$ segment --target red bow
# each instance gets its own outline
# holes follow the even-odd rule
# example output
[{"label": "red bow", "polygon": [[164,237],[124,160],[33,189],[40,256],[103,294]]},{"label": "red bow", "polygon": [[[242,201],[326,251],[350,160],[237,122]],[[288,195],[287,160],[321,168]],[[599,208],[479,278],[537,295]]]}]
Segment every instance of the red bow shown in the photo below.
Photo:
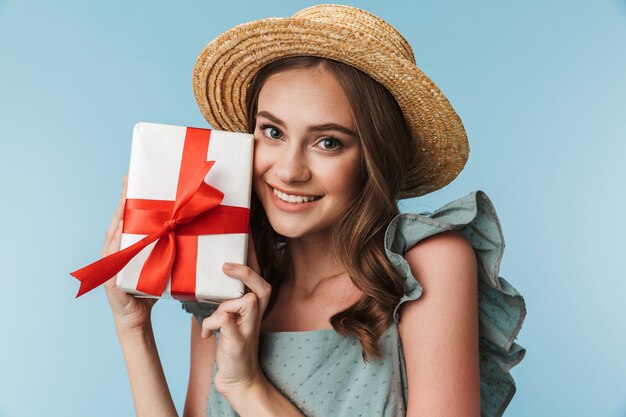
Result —
[{"label": "red bow", "polygon": [[151,295],[160,296],[165,288],[176,254],[176,241],[174,231],[178,225],[186,225],[200,214],[218,206],[223,198],[223,193],[204,182],[204,178],[213,165],[214,161],[206,161],[196,172],[180,194],[180,198],[176,200],[170,217],[147,236],[138,242],[120,251],[99,260],[70,274],[82,282],[76,298],[102,284],[115,275],[136,255],[144,248],[153,242],[158,240],[143,267],[139,279],[138,290]]},{"label": "red bow", "polygon": [[[126,199],[123,233],[148,234],[144,238],[130,246],[71,273],[81,284],[76,298],[102,284],[114,276],[135,256],[148,245],[157,241],[141,270],[137,286],[138,291],[155,296],[161,296],[166,286],[171,271],[171,292],[174,297],[180,299],[195,299],[197,235],[249,232],[249,209],[244,207],[224,206],[220,204],[223,198],[222,192],[204,182],[205,177],[214,164],[214,161],[204,161],[209,144],[210,130],[188,128],[186,134],[176,199],[175,201]],[[181,249],[177,255],[177,247]]]}]

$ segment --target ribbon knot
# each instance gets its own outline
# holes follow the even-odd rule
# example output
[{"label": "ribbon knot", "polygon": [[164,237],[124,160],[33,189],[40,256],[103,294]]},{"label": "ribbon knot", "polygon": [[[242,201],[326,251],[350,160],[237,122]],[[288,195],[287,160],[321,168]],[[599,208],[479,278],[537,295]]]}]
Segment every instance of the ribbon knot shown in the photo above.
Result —
[{"label": "ribbon knot", "polygon": [[[153,225],[148,235],[134,244],[72,273],[81,283],[77,297],[99,286],[115,275],[136,255],[144,248],[153,242],[157,242],[143,266],[139,277],[138,290],[150,295],[161,296],[166,285],[175,259],[176,249],[175,229],[179,224],[187,226],[197,219],[201,214],[219,206],[223,198],[222,192],[204,182],[205,177],[214,164],[214,161],[204,161],[198,168],[183,184],[179,192],[168,220],[160,225],[150,222],[150,216],[141,220]],[[137,219],[133,219],[134,214],[129,207],[131,201],[127,199],[124,221],[124,229],[131,223],[137,223]],[[140,214],[146,210],[138,210]]]},{"label": "ribbon knot", "polygon": [[189,301],[196,301],[196,272],[199,236],[216,234],[249,233],[249,208],[221,204],[224,194],[219,190],[205,183],[204,179],[215,162],[207,160],[211,131],[207,129],[187,128],[185,137],[176,193],[174,200],[163,200],[126,198],[122,233],[146,236],[138,242],[72,273],[81,283],[77,297],[106,282],[120,271],[141,251],[149,245],[156,242],[143,265],[135,288],[142,293],[160,297],[171,277],[169,292],[173,298]]},{"label": "ribbon knot", "polygon": [[168,232],[173,232],[175,229],[177,225],[177,223],[175,219],[174,219],[167,221],[164,225]]}]

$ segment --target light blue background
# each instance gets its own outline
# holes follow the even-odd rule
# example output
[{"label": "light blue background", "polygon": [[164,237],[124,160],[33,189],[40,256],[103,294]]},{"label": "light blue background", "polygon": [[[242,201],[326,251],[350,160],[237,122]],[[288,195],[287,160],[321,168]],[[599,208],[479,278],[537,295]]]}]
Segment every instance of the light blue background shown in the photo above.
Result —
[{"label": "light blue background", "polygon": [[[402,204],[403,210],[430,210],[479,188],[487,192],[498,210],[508,244],[500,273],[525,295],[529,312],[519,342],[529,350],[525,361],[512,372],[519,387],[506,416],[626,416],[626,278],[624,262],[626,151],[626,8],[624,0],[440,1],[372,1],[348,2],[376,13],[397,27],[413,46],[419,66],[443,89],[464,121],[472,144],[469,162],[457,180],[444,189]],[[204,44],[234,24],[269,16],[288,16],[313,1],[86,1],[0,0],[0,157],[2,289],[0,293],[0,416],[122,416],[134,414],[124,363],[102,288],[74,301],[77,284],[67,273],[97,258],[127,168],[132,126],[137,120],[206,127],[192,95],[190,74],[196,56]],[[153,321],[163,363],[176,404],[181,412],[186,388],[190,319],[177,302],[161,301],[155,308]]]}]

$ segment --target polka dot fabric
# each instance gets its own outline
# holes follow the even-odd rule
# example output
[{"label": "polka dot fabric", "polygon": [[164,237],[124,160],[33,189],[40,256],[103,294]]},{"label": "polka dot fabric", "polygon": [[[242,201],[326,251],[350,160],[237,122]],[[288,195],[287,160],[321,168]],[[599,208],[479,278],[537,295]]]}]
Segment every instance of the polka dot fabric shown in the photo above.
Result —
[{"label": "polka dot fabric", "polygon": [[[478,263],[479,293],[479,338],[481,390],[481,416],[486,417],[501,417],[515,392],[515,385],[509,370],[523,359],[525,350],[514,342],[525,316],[524,298],[505,280],[498,275],[504,247],[502,231],[493,205],[484,192],[477,191],[445,205],[432,213],[400,214],[389,224],[385,237],[385,246],[388,258],[405,279],[405,293],[394,313],[395,321],[380,339],[383,358],[366,363],[362,359],[360,343],[355,338],[340,336],[333,329],[314,331],[261,333],[259,349],[260,363],[269,380],[307,416],[405,416],[407,393],[405,365],[398,332],[399,308],[403,303],[418,299],[423,290],[411,273],[409,265],[401,255],[422,239],[447,230],[459,230],[471,244],[475,251]],[[212,384],[207,412],[212,416],[238,416]],[[201,321],[215,310],[215,304],[183,303],[183,308]]]}]

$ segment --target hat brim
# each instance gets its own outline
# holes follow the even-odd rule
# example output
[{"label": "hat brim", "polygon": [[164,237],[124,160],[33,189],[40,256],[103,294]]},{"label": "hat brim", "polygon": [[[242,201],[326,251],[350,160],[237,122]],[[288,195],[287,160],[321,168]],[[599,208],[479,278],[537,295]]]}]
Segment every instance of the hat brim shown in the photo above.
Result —
[{"label": "hat brim", "polygon": [[386,87],[397,100],[416,142],[418,160],[407,174],[400,198],[422,195],[440,188],[451,182],[463,168],[468,158],[469,150],[465,130],[460,119],[448,101],[433,82],[411,61],[397,54],[396,50],[370,34],[322,22],[296,18],[267,18],[239,25],[223,33],[204,48],[197,59],[193,73],[193,87],[195,96],[202,113],[213,127],[220,130],[247,131],[246,98],[247,88],[254,76],[262,67],[278,59],[294,56],[316,56],[336,60],[352,66],[364,72]]}]

